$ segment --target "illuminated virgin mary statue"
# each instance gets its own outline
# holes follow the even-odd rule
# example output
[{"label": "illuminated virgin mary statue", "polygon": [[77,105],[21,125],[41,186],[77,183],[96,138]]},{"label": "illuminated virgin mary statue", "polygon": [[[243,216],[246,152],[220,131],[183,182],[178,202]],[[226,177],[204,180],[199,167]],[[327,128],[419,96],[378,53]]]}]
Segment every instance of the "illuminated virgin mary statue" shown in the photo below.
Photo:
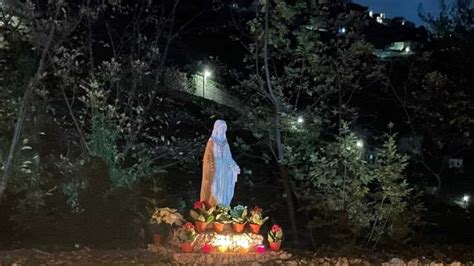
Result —
[{"label": "illuminated virgin mary statue", "polygon": [[233,159],[231,153],[226,137],[227,124],[222,120],[217,120],[214,125],[212,135],[209,139],[206,146],[203,160],[202,181],[200,196],[200,201],[207,201],[210,205],[215,206],[219,204],[223,204],[229,207],[234,194],[235,183],[237,180],[237,175],[240,174],[240,168]]}]

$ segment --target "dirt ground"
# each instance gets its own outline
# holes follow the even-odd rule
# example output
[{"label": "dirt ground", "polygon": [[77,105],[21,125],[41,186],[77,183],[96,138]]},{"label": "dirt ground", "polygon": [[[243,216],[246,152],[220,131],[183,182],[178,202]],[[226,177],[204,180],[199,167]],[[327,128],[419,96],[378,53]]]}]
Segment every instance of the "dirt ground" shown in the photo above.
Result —
[{"label": "dirt ground", "polygon": [[[435,265],[432,263],[444,263],[444,265],[448,265],[454,262],[459,262],[465,265],[474,265],[474,247],[470,246],[455,246],[439,247],[434,246],[421,248],[411,247],[398,251],[385,252],[381,251],[375,252],[366,249],[351,247],[337,249],[329,248],[321,248],[316,251],[312,251],[286,250],[293,255],[291,260],[283,261],[276,261],[268,264],[305,265],[312,261],[315,262],[324,260],[330,263],[322,265],[345,265],[339,262],[345,260],[350,264],[356,261],[358,265],[380,265],[392,261],[389,265],[395,265],[393,261],[400,260],[407,262],[411,260],[418,260],[421,265]],[[149,251],[145,249],[119,250],[100,250],[85,248],[82,249],[65,251],[45,251],[37,249],[24,249],[0,251],[0,266],[9,265],[118,265],[169,265],[173,264],[169,256]]]},{"label": "dirt ground", "polygon": [[24,249],[8,251],[0,251],[0,266],[9,265],[63,265],[67,264],[84,265],[108,265],[115,264],[128,265],[132,264],[161,265],[171,262],[168,259],[144,249],[124,250],[92,250],[85,248],[85,249],[73,251],[65,251],[47,252],[35,249]]}]

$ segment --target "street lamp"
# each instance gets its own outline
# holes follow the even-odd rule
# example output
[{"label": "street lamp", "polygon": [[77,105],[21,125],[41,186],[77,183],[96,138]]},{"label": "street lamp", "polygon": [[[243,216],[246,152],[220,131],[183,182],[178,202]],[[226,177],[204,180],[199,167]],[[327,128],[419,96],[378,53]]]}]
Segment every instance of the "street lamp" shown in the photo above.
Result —
[{"label": "street lamp", "polygon": [[356,146],[359,148],[363,148],[364,144],[362,140],[358,140],[356,143]]},{"label": "street lamp", "polygon": [[204,69],[203,74],[203,98],[205,98],[205,93],[206,83],[206,79],[211,76],[212,72],[210,70],[206,69]]},{"label": "street lamp", "polygon": [[302,116],[299,116],[297,120],[298,123],[301,124],[305,121],[304,120]]},{"label": "street lamp", "polygon": [[470,198],[470,196],[468,195],[464,195],[463,197],[463,201],[466,207],[468,205]]}]

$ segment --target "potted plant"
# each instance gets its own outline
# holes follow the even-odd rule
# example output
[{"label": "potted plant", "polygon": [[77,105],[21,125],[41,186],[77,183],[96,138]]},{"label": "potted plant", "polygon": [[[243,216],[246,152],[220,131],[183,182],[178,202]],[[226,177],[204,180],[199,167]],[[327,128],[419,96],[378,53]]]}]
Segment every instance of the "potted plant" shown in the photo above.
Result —
[{"label": "potted plant", "polygon": [[180,226],[183,224],[184,220],[182,216],[176,209],[172,209],[167,207],[163,208],[156,208],[152,215],[150,219],[151,229],[153,234],[154,244],[159,245],[163,239],[167,238],[173,226]]},{"label": "potted plant", "polygon": [[214,215],[215,219],[213,225],[214,229],[216,233],[220,233],[223,232],[225,224],[231,223],[230,208],[224,205],[219,205],[215,211]]},{"label": "potted plant", "polygon": [[186,253],[189,253],[193,251],[193,243],[197,236],[195,229],[195,227],[191,222],[187,222],[187,223],[183,225],[179,234],[179,237],[182,242],[181,243],[181,250]]},{"label": "potted plant", "polygon": [[246,206],[238,205],[234,207],[234,208],[230,210],[231,217],[233,224],[232,223],[233,230],[237,233],[242,233],[244,229],[247,219],[248,211]]},{"label": "potted plant", "polygon": [[261,225],[263,225],[268,219],[268,217],[263,217],[263,211],[260,207],[256,206],[250,211],[250,215],[248,219],[250,229],[251,233],[258,234],[260,230]]},{"label": "potted plant", "polygon": [[270,248],[270,250],[275,251],[276,251],[280,250],[281,246],[281,243],[283,239],[283,232],[280,226],[276,224],[272,226],[272,227],[268,234],[268,240]]},{"label": "potted plant", "polygon": [[190,216],[194,219],[196,227],[196,230],[201,233],[205,232],[206,228],[209,223],[213,222],[214,218],[213,212],[214,214],[215,207],[211,207],[207,202],[203,201],[197,201],[194,205],[194,210],[193,208],[190,212]]}]

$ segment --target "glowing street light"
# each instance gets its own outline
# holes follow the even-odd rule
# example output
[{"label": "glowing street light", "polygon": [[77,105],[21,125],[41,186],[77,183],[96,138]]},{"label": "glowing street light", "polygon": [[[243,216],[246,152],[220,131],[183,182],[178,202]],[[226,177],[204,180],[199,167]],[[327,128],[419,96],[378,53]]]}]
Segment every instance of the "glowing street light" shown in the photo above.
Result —
[{"label": "glowing street light", "polygon": [[211,76],[212,72],[210,70],[206,69],[204,71],[204,77],[207,78]]},{"label": "glowing street light", "polygon": [[300,124],[302,124],[304,121],[303,117],[301,116],[300,115],[297,119],[297,122]]},{"label": "glowing street light", "polygon": [[470,197],[469,195],[464,195],[463,198],[463,202],[467,205],[469,203]]},{"label": "glowing street light", "polygon": [[362,140],[359,140],[356,142],[356,146],[359,148],[363,148],[364,146],[364,144]]}]

